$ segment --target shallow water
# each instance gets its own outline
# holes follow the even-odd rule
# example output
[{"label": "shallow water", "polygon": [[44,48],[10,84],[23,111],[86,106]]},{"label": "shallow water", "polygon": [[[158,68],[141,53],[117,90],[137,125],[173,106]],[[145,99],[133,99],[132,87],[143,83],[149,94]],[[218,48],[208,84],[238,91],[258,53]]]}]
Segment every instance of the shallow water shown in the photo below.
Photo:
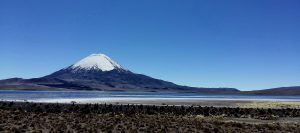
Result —
[{"label": "shallow water", "polygon": [[254,100],[277,101],[300,101],[300,96],[292,96],[260,95],[256,95],[234,94],[210,94],[188,93],[181,93],[159,92],[115,92],[93,91],[32,91],[10,90],[0,90],[0,100],[5,101],[28,101],[51,102],[59,102],[82,101],[106,101],[139,100],[176,100],[180,99],[181,100]]}]

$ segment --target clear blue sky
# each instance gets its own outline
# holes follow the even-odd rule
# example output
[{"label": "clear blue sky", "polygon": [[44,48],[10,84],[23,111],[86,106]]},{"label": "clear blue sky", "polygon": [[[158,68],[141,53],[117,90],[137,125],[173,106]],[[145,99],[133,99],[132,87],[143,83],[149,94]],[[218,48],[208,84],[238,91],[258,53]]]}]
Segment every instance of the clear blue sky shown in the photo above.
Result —
[{"label": "clear blue sky", "polygon": [[179,84],[184,85],[203,87],[234,87],[244,90],[261,89],[284,86],[293,86],[300,85],[300,0],[294,0],[162,0],[26,0],[0,0],[0,79],[15,77],[29,78],[43,76],[70,65],[82,58],[92,53],[104,53],[133,72],[140,73]]}]

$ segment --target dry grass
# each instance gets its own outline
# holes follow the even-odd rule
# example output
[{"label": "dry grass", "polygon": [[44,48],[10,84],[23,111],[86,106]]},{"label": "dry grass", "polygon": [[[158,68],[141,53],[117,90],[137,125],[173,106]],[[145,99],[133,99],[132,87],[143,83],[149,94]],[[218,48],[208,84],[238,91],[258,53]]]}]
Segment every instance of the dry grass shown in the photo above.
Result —
[{"label": "dry grass", "polygon": [[282,101],[275,101],[277,102],[269,101],[252,101],[254,102],[242,103],[237,103],[237,106],[243,108],[300,108],[300,102],[296,102]]},{"label": "dry grass", "polygon": [[[263,133],[286,132],[300,132],[300,122],[289,122],[291,123],[280,122],[273,120],[273,116],[279,117],[299,117],[300,110],[294,109],[275,109],[233,108],[200,107],[174,106],[156,106],[134,105],[98,105],[86,104],[82,105],[72,104],[48,104],[26,103],[14,103],[0,102],[0,132],[8,133],[15,132],[42,132],[46,133],[67,132],[89,132],[94,133],[109,132],[124,133],[151,132],[155,133],[178,132],[197,132],[204,133],[213,132],[217,133],[238,132],[259,132]],[[237,119],[245,116],[253,118]],[[263,123],[259,121],[265,121]]]},{"label": "dry grass", "polygon": [[254,124],[234,122],[226,122],[218,117],[189,116],[163,115],[148,115],[144,114],[140,115],[138,114],[131,116],[107,114],[98,114],[90,113],[86,114],[78,113],[50,113],[28,112],[24,112],[17,110],[14,111],[10,110],[0,110],[0,132],[42,132],[46,133],[67,132],[89,132],[93,133],[102,132],[113,132],[119,133],[123,132],[127,133],[144,132],[184,132],[215,132],[219,133],[232,132],[271,132],[269,133],[278,132],[300,132],[299,124],[288,123],[290,124],[280,123],[258,124]]}]

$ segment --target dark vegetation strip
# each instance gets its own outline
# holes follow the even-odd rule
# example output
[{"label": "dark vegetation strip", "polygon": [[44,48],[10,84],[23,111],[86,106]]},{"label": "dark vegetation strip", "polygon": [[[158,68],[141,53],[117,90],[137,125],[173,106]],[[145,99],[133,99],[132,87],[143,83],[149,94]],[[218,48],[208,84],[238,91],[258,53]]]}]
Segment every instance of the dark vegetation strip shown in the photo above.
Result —
[{"label": "dark vegetation strip", "polygon": [[268,116],[287,117],[300,117],[300,109],[292,108],[273,109],[257,108],[242,108],[220,107],[184,106],[169,106],[141,105],[123,105],[101,104],[64,104],[42,103],[28,103],[30,102],[24,103],[4,102],[0,102],[0,109],[12,109],[17,110],[15,109],[26,111],[34,112],[57,113],[72,113],[72,112],[89,114],[88,113],[106,114],[107,113],[128,115],[141,114],[154,115],[161,114],[184,115],[195,115],[212,116],[216,116],[223,115],[227,117],[234,117],[238,118],[247,116],[248,117],[255,118]]},{"label": "dark vegetation strip", "polygon": [[300,133],[300,125],[297,123],[280,123],[258,124],[254,124],[235,122],[226,122],[221,119],[212,117],[198,117],[198,115],[209,116],[213,116],[224,115],[230,117],[243,117],[244,115],[248,115],[252,117],[265,116],[263,117],[274,115],[282,117],[298,117],[300,113],[300,109],[272,109],[236,108],[188,106],[160,106],[138,105],[85,104],[59,104],[37,103],[26,103],[0,102],[0,132],[10,133],[14,132],[18,133],[27,132],[64,133],[80,132],[100,133],[98,132],[113,133],[130,133],[147,132],[154,133],[183,132],[190,133],[194,132],[207,133],[241,133],[245,132],[250,133],[254,132],[263,133],[286,132],[291,132]]}]

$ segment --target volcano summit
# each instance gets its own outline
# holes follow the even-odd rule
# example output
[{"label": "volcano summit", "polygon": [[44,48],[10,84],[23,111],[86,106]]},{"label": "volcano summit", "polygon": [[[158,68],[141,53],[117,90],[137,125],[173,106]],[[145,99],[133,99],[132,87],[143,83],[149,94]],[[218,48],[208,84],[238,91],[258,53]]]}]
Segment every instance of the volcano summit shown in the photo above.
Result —
[{"label": "volcano summit", "polygon": [[103,54],[93,54],[83,59],[71,66],[72,69],[83,70],[90,70],[95,69],[93,70],[108,71],[117,70],[122,71],[126,71],[123,67],[114,61],[112,60],[107,56]]},{"label": "volcano summit", "polygon": [[103,54],[91,54],[74,64],[51,74],[40,78],[27,79],[15,78],[3,80],[0,81],[0,89],[25,90],[89,90],[112,91],[159,91],[194,92],[223,93],[237,92],[237,89],[229,88],[199,88],[177,85],[173,83],[153,78],[145,75],[139,74],[134,73],[124,68],[116,62],[107,56]]}]

